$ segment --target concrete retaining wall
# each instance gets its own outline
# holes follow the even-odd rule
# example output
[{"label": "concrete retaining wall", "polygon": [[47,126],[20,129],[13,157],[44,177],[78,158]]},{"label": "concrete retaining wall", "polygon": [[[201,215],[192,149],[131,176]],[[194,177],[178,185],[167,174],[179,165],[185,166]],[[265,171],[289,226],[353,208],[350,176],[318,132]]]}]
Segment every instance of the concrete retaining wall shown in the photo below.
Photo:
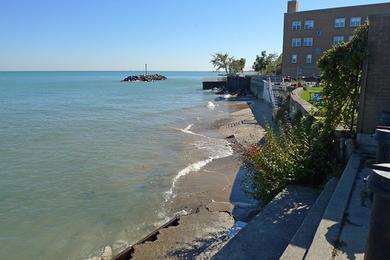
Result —
[{"label": "concrete retaining wall", "polygon": [[259,76],[252,76],[251,78],[250,87],[250,91],[256,98],[265,102],[272,106],[273,103],[272,98],[272,92],[271,94],[272,88],[272,84],[269,80],[269,77]]},{"label": "concrete retaining wall", "polygon": [[251,92],[255,97],[259,99],[263,99],[263,97],[264,87],[267,83],[264,78],[265,77],[259,76],[252,76],[251,79],[250,86],[250,90]]},{"label": "concrete retaining wall", "polygon": [[317,107],[316,109],[313,105],[306,101],[302,99],[299,95],[303,90],[303,88],[296,88],[290,95],[290,117],[294,117],[295,114],[299,111],[304,115],[306,115],[310,113],[310,112],[314,112],[317,111]]}]

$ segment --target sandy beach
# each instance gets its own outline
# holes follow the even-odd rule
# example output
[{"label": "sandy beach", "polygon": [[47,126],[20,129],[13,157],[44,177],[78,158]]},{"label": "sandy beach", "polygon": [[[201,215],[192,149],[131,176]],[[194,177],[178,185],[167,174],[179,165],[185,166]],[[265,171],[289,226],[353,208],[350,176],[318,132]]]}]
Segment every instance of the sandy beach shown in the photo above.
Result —
[{"label": "sandy beach", "polygon": [[211,127],[217,129],[220,134],[228,140],[234,151],[233,155],[212,161],[199,171],[188,174],[179,180],[176,191],[176,197],[172,199],[169,205],[174,212],[185,212],[180,218],[176,225],[159,230],[156,240],[143,243],[134,246],[134,251],[132,255],[133,259],[209,259],[233,236],[229,235],[238,225],[245,225],[261,208],[260,204],[246,195],[241,188],[241,184],[246,171],[243,165],[241,156],[243,149],[260,141],[265,134],[265,124],[272,122],[272,109],[267,105],[259,101],[248,98],[241,99],[229,101],[233,111],[228,117],[217,119]]}]

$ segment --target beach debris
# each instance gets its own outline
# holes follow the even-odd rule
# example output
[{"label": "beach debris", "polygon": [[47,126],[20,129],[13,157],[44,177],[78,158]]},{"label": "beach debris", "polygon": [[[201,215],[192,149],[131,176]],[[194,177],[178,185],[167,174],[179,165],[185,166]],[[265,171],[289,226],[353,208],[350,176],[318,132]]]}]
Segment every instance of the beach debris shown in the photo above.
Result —
[{"label": "beach debris", "polygon": [[159,74],[151,74],[149,75],[138,75],[129,76],[122,80],[122,82],[138,82],[149,82],[156,81],[165,80],[168,78],[164,76]]}]

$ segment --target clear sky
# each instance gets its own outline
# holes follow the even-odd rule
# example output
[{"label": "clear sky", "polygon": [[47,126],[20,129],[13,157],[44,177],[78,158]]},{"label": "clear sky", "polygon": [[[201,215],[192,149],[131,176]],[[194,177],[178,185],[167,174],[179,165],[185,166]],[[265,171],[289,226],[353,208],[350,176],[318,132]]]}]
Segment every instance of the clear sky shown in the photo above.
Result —
[{"label": "clear sky", "polygon": [[[76,0],[0,0],[0,70],[143,70],[143,63],[148,63],[151,70],[211,70],[210,55],[216,52],[226,52],[238,58],[247,58],[247,68],[251,66],[256,55],[263,50],[280,53],[282,48],[283,14],[286,10],[287,0]],[[299,0],[300,9],[305,10],[352,5],[378,3],[385,1],[365,0]]]}]

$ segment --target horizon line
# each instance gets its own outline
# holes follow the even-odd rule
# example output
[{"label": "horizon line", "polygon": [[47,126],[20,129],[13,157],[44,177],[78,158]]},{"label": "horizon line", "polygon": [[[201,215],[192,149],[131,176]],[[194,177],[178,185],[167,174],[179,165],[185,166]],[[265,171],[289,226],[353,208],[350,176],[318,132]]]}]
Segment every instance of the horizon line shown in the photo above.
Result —
[{"label": "horizon line", "polygon": [[[0,70],[0,72],[128,72],[141,72],[145,70]],[[148,72],[217,72],[219,71],[207,70],[148,70]]]}]

